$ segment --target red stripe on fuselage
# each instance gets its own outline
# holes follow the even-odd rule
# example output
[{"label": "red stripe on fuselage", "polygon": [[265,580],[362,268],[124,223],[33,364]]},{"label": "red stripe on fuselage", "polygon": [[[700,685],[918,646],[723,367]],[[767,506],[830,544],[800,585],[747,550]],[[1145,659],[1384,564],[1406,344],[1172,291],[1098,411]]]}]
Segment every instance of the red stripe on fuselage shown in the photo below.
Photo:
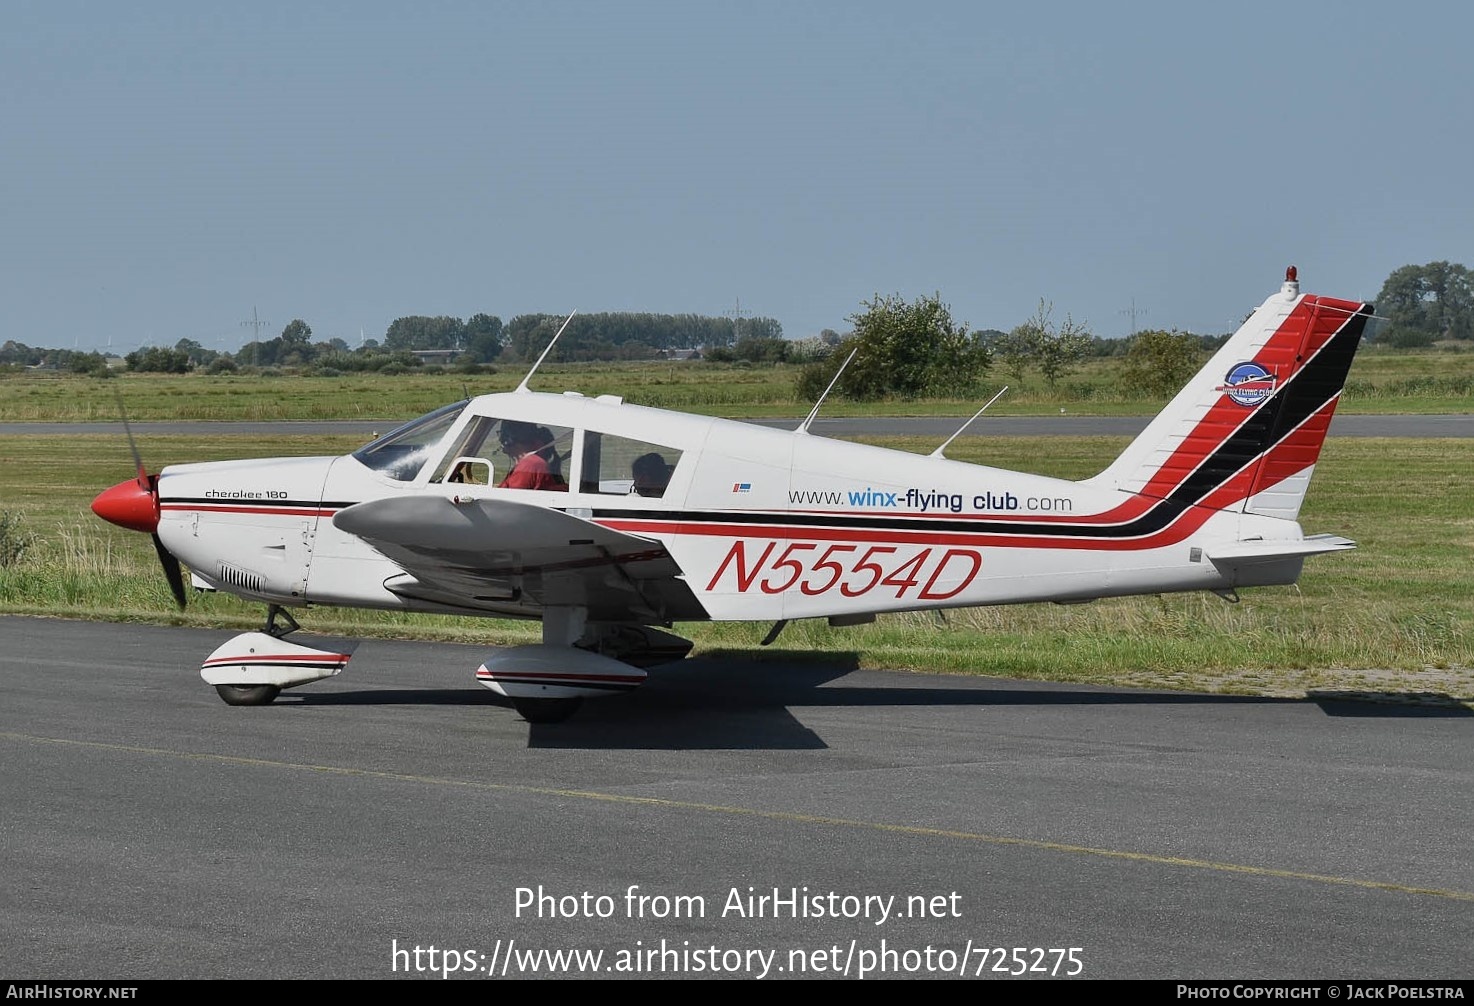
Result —
[{"label": "red stripe on fuselage", "polygon": [[337,509],[330,509],[307,507],[294,507],[222,505],[202,504],[173,504],[165,503],[160,506],[160,511],[177,512],[261,514],[295,516],[331,517],[336,513]]}]

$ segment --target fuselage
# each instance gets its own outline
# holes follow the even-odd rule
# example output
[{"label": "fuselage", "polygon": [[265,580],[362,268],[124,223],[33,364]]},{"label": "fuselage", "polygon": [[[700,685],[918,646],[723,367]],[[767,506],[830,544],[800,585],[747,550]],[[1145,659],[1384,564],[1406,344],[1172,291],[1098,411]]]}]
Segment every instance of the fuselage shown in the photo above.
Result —
[{"label": "fuselage", "polygon": [[[1107,596],[1294,582],[1301,558],[1224,569],[1204,557],[1215,544],[1253,539],[1296,541],[1304,537],[1296,521],[869,446],[626,404],[614,398],[522,392],[484,396],[431,414],[343,457],[289,458],[170,466],[159,476],[160,539],[208,586],[272,603],[388,608],[537,617],[535,603],[472,597],[455,604],[426,601],[391,589],[406,572],[358,537],[334,526],[333,515],[356,503],[388,496],[433,495],[462,500],[497,497],[553,508],[661,544],[683,572],[694,603],[667,613],[669,620],[798,618],[1050,600],[1075,601]],[[556,473],[554,488],[515,488],[526,462],[496,446],[496,434],[528,426],[547,440],[539,465]]]}]

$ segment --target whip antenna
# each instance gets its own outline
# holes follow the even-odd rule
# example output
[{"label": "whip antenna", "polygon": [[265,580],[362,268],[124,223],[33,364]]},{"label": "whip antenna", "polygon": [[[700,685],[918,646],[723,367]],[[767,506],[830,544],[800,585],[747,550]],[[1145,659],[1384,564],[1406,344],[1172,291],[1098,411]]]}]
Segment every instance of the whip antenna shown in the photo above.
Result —
[{"label": "whip antenna", "polygon": [[576,309],[567,318],[519,385],[515,390],[520,393],[529,391],[528,382],[556,343],[558,339],[576,314]]}]

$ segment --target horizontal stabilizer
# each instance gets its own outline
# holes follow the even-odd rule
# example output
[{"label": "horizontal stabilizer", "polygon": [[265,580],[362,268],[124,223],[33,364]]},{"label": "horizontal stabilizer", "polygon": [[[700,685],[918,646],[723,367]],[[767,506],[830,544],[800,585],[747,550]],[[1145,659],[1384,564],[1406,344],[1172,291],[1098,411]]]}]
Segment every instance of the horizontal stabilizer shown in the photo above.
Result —
[{"label": "horizontal stabilizer", "polygon": [[1248,540],[1207,547],[1204,556],[1218,566],[1234,566],[1265,562],[1273,562],[1356,548],[1355,542],[1339,536],[1324,534],[1311,536],[1298,540]]}]

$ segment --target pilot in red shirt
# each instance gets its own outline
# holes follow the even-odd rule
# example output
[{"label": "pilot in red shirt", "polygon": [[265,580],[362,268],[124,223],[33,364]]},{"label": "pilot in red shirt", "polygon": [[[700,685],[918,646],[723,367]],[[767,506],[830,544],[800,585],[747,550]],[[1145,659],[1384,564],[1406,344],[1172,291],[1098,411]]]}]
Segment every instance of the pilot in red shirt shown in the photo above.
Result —
[{"label": "pilot in red shirt", "polygon": [[509,421],[503,424],[500,436],[502,450],[514,463],[513,468],[497,486],[501,488],[566,491],[569,486],[555,468],[556,454],[551,433],[546,429],[526,423]]}]

